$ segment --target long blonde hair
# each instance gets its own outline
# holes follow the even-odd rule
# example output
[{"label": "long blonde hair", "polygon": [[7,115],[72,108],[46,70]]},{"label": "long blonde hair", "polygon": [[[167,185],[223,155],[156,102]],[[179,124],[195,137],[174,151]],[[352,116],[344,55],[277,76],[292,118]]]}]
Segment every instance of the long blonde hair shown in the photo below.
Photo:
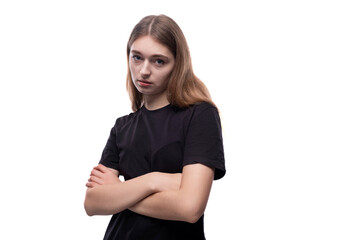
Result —
[{"label": "long blonde hair", "polygon": [[199,102],[208,102],[215,106],[211,99],[208,89],[202,81],[195,76],[192,67],[190,52],[184,35],[179,26],[170,17],[163,15],[152,15],[144,17],[134,28],[127,43],[127,53],[128,69],[126,83],[127,81],[127,88],[131,102],[133,111],[137,111],[143,104],[143,95],[137,90],[132,81],[129,65],[129,61],[130,49],[134,41],[143,36],[150,35],[164,45],[173,53],[175,60],[175,64],[168,83],[167,92],[167,97],[170,104],[179,107],[187,107]]}]

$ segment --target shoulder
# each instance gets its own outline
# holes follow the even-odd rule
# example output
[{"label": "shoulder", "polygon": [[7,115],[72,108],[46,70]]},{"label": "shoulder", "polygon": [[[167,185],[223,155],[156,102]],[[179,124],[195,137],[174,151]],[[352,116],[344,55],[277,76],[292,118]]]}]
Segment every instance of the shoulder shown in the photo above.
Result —
[{"label": "shoulder", "polygon": [[212,104],[208,102],[198,102],[196,103],[191,105],[187,107],[182,107],[172,106],[171,109],[171,115],[173,115],[180,119],[182,119],[185,121],[192,121],[193,119],[205,114],[209,114],[218,115],[218,111],[216,107]]},{"label": "shoulder", "polygon": [[218,111],[216,107],[212,104],[208,102],[201,102],[197,103],[192,106],[194,109],[194,111],[205,111],[209,110],[212,111],[216,111],[216,112]]},{"label": "shoulder", "polygon": [[131,113],[120,117],[116,119],[115,123],[115,127],[118,128],[124,127],[125,126],[129,123],[137,116],[139,111],[138,111]]},{"label": "shoulder", "polygon": [[187,110],[188,121],[189,126],[196,126],[202,129],[203,130],[208,127],[212,127],[215,125],[221,128],[221,121],[217,107],[210,103],[206,102],[200,102],[190,106]]},{"label": "shoulder", "polygon": [[190,109],[192,117],[200,117],[205,115],[209,116],[208,115],[218,116],[219,115],[217,107],[212,104],[208,102],[200,102],[191,106]]}]

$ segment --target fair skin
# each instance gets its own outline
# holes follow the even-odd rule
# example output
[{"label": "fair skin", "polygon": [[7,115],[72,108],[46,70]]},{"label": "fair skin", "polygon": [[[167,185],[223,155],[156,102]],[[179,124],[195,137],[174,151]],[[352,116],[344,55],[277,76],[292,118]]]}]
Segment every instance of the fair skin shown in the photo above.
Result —
[{"label": "fair skin", "polygon": [[[157,172],[153,172],[122,182],[119,179],[119,172],[99,164],[92,171],[89,179],[86,185],[88,187],[85,200],[85,209],[88,215],[107,215],[114,214],[127,209],[146,216],[167,220],[174,220],[195,223],[204,213],[210,192],[214,175],[214,169],[201,164],[193,164],[184,166],[181,174],[172,174]],[[136,40],[131,47],[130,54],[129,65],[133,81],[138,91],[143,94],[145,107],[149,110],[154,110],[165,106],[169,103],[166,97],[166,86],[175,63],[174,57],[168,48],[149,36],[143,36]]]},{"label": "fair skin", "polygon": [[143,94],[145,107],[149,110],[160,108],[168,104],[166,89],[170,76],[175,64],[175,60],[173,55],[167,47],[155,40],[149,36],[143,36],[136,40],[131,46],[129,60],[129,65],[132,79],[137,90]]}]

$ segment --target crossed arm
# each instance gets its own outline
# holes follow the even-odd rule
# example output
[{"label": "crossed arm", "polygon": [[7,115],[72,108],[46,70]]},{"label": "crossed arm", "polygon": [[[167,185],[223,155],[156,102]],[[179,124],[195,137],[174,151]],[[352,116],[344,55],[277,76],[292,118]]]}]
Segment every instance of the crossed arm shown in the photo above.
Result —
[{"label": "crossed arm", "polygon": [[86,185],[88,188],[86,194],[84,206],[88,215],[104,215],[113,214],[128,209],[139,214],[160,219],[184,221],[192,223],[196,222],[204,213],[210,192],[212,183],[214,176],[214,169],[201,164],[196,164],[186,165],[183,169],[182,174],[171,174],[156,172],[149,173],[127,181],[123,182],[118,179],[119,174],[116,170],[108,168],[100,164],[92,170],[89,181]]}]

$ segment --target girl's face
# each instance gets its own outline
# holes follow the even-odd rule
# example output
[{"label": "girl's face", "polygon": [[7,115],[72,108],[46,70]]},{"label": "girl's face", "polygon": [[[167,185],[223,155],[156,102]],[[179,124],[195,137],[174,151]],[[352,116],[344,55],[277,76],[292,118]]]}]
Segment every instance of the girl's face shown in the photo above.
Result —
[{"label": "girl's face", "polygon": [[139,92],[143,94],[145,101],[149,97],[162,97],[166,96],[167,83],[168,83],[170,76],[175,64],[175,60],[173,55],[167,47],[150,36],[142,36],[133,42],[130,48],[129,62],[129,66],[133,83]]}]

